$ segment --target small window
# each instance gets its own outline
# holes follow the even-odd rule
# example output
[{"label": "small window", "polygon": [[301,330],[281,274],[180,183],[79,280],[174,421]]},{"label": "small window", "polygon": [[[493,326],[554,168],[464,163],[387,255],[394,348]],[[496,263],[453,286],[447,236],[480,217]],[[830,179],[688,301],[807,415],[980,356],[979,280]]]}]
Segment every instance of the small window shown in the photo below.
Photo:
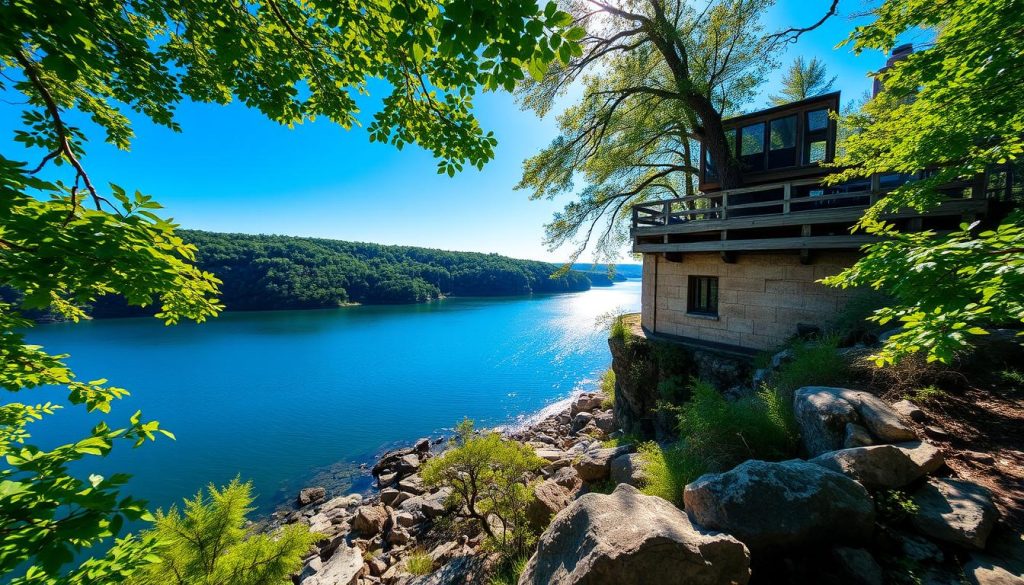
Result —
[{"label": "small window", "polygon": [[695,314],[709,316],[718,316],[718,278],[707,276],[690,276],[688,280],[688,312]]},{"label": "small window", "polygon": [[828,125],[828,111],[824,109],[807,112],[807,123],[808,131],[812,132],[826,130]]},{"label": "small window", "polygon": [[740,130],[740,159],[747,170],[752,171],[760,171],[765,169],[765,124],[762,123],[744,127]]},{"label": "small window", "polygon": [[793,115],[770,121],[770,132],[768,162],[768,169],[776,169],[794,166],[796,162],[796,127],[797,117]]},{"label": "small window", "polygon": [[809,143],[807,154],[807,163],[810,164],[821,162],[825,160],[826,156],[826,141],[822,140],[823,141],[813,141]]},{"label": "small window", "polygon": [[812,110],[806,113],[806,122],[804,131],[803,150],[803,164],[807,165],[827,161],[829,157],[829,118],[827,109]]}]

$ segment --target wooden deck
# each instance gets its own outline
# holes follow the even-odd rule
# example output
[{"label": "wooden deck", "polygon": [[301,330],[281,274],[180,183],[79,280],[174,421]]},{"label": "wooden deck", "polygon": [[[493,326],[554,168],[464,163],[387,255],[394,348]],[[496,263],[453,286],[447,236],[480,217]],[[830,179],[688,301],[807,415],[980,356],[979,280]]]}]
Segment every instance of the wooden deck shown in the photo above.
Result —
[{"label": "wooden deck", "polygon": [[[632,210],[632,227],[633,251],[640,253],[676,252],[724,252],[773,250],[854,249],[877,239],[863,234],[850,234],[849,229],[861,216],[865,210],[888,192],[876,178],[861,188],[820,188],[818,179],[806,179],[730,190],[635,205]],[[974,185],[965,181],[943,189],[968,196],[950,198],[925,214],[909,209],[883,215],[886,220],[903,221],[908,229],[922,229],[924,217],[933,223],[938,218],[945,218],[947,224],[983,215],[988,207],[984,196],[973,197]]]}]

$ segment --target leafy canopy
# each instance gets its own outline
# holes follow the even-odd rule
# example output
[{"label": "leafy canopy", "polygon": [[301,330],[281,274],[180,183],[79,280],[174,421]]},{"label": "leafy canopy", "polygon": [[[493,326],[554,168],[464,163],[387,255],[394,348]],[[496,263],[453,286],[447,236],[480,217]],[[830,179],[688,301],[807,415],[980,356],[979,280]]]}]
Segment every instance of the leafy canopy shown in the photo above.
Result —
[{"label": "leafy canopy", "polygon": [[947,235],[931,231],[906,235],[879,218],[884,212],[907,207],[925,210],[942,202],[939,185],[957,179],[970,179],[1018,159],[1024,151],[1024,69],[1020,65],[1024,56],[1024,3],[1018,0],[930,2],[926,0],[886,1],[875,12],[875,22],[856,28],[848,40],[857,52],[869,49],[891,50],[902,33],[919,28],[933,30],[935,40],[879,75],[885,90],[844,121],[853,128],[834,164],[842,169],[829,178],[834,182],[881,173],[914,173],[934,166],[940,169],[927,178],[912,181],[882,199],[864,215],[857,228],[887,238],[866,248],[864,257],[854,266],[825,282],[840,287],[867,286],[888,292],[896,301],[873,316],[880,324],[902,325],[903,331],[891,337],[876,359],[882,365],[918,351],[926,352],[928,360],[947,362],[995,326],[1024,322],[1024,218],[1018,210],[990,229],[968,222]]},{"label": "leafy canopy", "polygon": [[320,537],[301,523],[287,525],[274,534],[250,534],[245,525],[247,512],[252,511],[251,483],[235,479],[221,490],[210,484],[205,497],[201,491],[192,499],[186,499],[182,510],[172,507],[167,513],[157,512],[155,528],[143,534],[157,540],[160,562],[151,564],[130,579],[130,585],[166,585],[170,583],[184,585],[279,585],[290,581],[290,576],[302,567],[303,557]]},{"label": "leafy canopy", "polygon": [[[384,86],[386,95],[368,123],[371,140],[423,146],[439,160],[438,172],[452,175],[468,163],[479,167],[493,156],[494,136],[481,130],[471,110],[477,90],[510,89],[530,71],[535,74],[555,59],[569,60],[582,33],[552,2],[540,7],[531,0],[500,0],[483,4],[466,0],[367,0],[356,2],[309,0],[261,0],[233,2],[214,0],[18,0],[0,4],[0,89],[9,104],[20,106],[22,125],[14,139],[28,150],[0,155],[0,281],[17,290],[22,301],[0,305],[0,386],[13,393],[43,386],[63,386],[68,395],[64,405],[10,399],[0,409],[0,574],[13,583],[117,583],[154,560],[154,537],[123,536],[124,522],[152,519],[142,502],[119,494],[128,476],[88,474],[89,457],[104,456],[118,443],[137,446],[160,435],[162,428],[136,414],[125,427],[113,429],[100,422],[80,441],[46,450],[31,443],[31,426],[69,404],[105,413],[128,392],[100,380],[80,382],[59,356],[26,343],[23,332],[33,324],[22,315],[24,310],[46,310],[73,321],[84,317],[82,306],[115,292],[135,306],[157,305],[157,316],[169,324],[184,319],[202,321],[219,313],[218,279],[194,266],[197,250],[175,235],[175,225],[158,214],[160,207],[151,197],[90,176],[84,163],[86,132],[73,123],[86,123],[119,149],[128,149],[133,135],[126,112],[130,111],[177,132],[175,109],[182,100],[223,104],[236,100],[287,126],[322,116],[347,128],[359,123],[360,105],[371,87]],[[106,555],[75,564],[76,555],[89,548],[108,545],[118,538]]]}]

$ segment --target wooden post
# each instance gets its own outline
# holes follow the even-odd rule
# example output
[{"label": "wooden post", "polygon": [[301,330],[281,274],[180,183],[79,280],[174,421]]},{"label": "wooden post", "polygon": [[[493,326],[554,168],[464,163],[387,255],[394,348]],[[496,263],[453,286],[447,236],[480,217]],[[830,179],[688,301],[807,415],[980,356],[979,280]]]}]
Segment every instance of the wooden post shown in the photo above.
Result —
[{"label": "wooden post", "polygon": [[[807,246],[808,242],[804,241],[803,244],[806,247],[802,247],[800,251],[800,263],[806,265],[811,263],[811,250]],[[812,234],[811,225],[807,224],[801,225],[801,238],[810,238]]]},{"label": "wooden post", "polygon": [[870,189],[869,204],[874,205],[878,200],[880,188],[880,176],[877,172],[871,175],[870,182]]},{"label": "wooden post", "polygon": [[[720,251],[720,255],[723,262],[731,264],[735,262],[735,254],[731,251],[723,250]],[[724,243],[728,238],[728,230],[721,230],[720,234],[720,238]]]},{"label": "wooden post", "polygon": [[671,208],[671,203],[668,201],[663,202],[663,225],[668,226],[670,222]]},{"label": "wooden post", "polygon": [[721,206],[720,219],[728,219],[728,191],[723,191],[721,197]]},{"label": "wooden post", "polygon": [[784,184],[784,191],[783,214],[790,214],[791,184],[788,182]]}]

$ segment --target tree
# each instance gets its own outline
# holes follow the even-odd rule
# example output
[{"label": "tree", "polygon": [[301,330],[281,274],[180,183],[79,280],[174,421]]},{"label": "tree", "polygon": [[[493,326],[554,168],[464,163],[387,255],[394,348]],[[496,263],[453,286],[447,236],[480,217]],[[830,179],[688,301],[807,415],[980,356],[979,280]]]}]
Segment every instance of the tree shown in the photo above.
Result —
[{"label": "tree", "polygon": [[428,461],[423,470],[422,477],[427,485],[452,488],[452,501],[486,533],[492,544],[509,559],[523,555],[536,538],[526,519],[526,507],[532,494],[529,476],[541,468],[546,462],[537,456],[530,447],[515,441],[508,441],[494,431],[475,436],[472,421],[466,419],[456,427],[456,435],[449,449],[439,456]]},{"label": "tree", "polygon": [[[472,113],[472,99],[478,89],[512,88],[526,68],[541,69],[580,36],[567,13],[526,0],[501,0],[484,5],[464,0],[365,1],[345,4],[320,0],[130,0],[124,1],[30,0],[0,3],[0,91],[23,94],[22,128],[14,138],[32,151],[10,157],[0,155],[0,278],[23,295],[21,304],[0,303],[0,386],[12,392],[51,385],[67,388],[68,403],[104,413],[128,392],[99,380],[81,383],[60,357],[26,343],[22,332],[31,325],[21,311],[45,308],[74,321],[85,315],[80,307],[110,293],[121,293],[131,306],[159,305],[156,316],[169,324],[184,319],[200,321],[218,314],[218,279],[194,266],[196,248],[175,236],[175,225],[158,215],[159,206],[150,196],[103,183],[85,171],[85,132],[74,124],[87,120],[104,132],[106,142],[127,150],[133,135],[126,108],[176,132],[175,106],[185,99],[223,104],[236,99],[287,126],[321,115],[347,128],[359,121],[355,96],[368,93],[368,78],[383,79],[391,88],[369,125],[371,139],[396,145],[419,144],[439,158],[438,172],[453,174],[468,163],[478,167],[492,157],[495,139],[481,129]],[[116,443],[139,445],[163,432],[159,425],[136,414],[125,427],[113,429],[101,422],[81,441],[47,450],[31,444],[30,427],[62,405],[11,400],[0,406],[0,535],[0,573],[15,583],[117,583],[152,560],[153,538],[123,536],[124,521],[153,519],[142,502],[118,493],[128,476],[88,474],[88,457],[107,455]],[[105,556],[68,567],[84,549],[110,544],[117,541]]]},{"label": "tree", "polygon": [[[748,103],[774,64],[778,48],[815,26],[765,34],[760,20],[771,0],[715,0],[698,5],[682,0],[634,0],[609,4],[600,0],[574,0],[567,8],[579,25],[588,29],[581,41],[584,50],[565,65],[554,64],[539,81],[525,80],[518,93],[522,104],[543,116],[550,111],[556,98],[579,86],[583,95],[558,118],[559,134],[546,149],[524,162],[523,177],[517,188],[528,189],[533,200],[575,193],[576,197],[546,225],[545,242],[552,250],[572,241],[576,243],[573,260],[594,240],[599,259],[614,259],[628,234],[626,226],[631,204],[643,200],[691,195],[700,163],[696,154],[703,145],[724,189],[741,186],[741,165],[727,139],[722,120]],[[576,183],[581,179],[585,182],[577,192]]]},{"label": "tree", "polygon": [[868,286],[888,292],[896,301],[872,316],[878,323],[900,323],[903,331],[891,337],[876,358],[879,364],[891,363],[908,354],[924,350],[929,360],[947,362],[997,325],[1024,322],[1024,220],[1019,209],[988,230],[968,221],[951,233],[903,233],[879,218],[884,212],[909,207],[924,211],[940,203],[943,197],[937,187],[954,179],[972,179],[1006,164],[1019,164],[1024,147],[1024,69],[1020,65],[1024,41],[1019,33],[1024,25],[1024,5],[1019,0],[930,2],[886,0],[874,13],[875,22],[855,29],[847,41],[858,52],[868,49],[890,51],[905,30],[931,29],[935,40],[879,75],[885,90],[844,121],[853,128],[834,164],[841,169],[829,178],[833,183],[877,173],[913,173],[933,167],[939,170],[896,189],[868,210],[856,228],[886,239],[866,247],[864,255],[854,266],[825,282],[840,287]]},{"label": "tree", "polygon": [[143,534],[157,540],[160,562],[151,564],[130,579],[131,585],[279,585],[290,581],[290,575],[302,568],[303,558],[320,536],[310,532],[306,525],[299,523],[287,525],[274,534],[250,534],[246,527],[246,516],[252,509],[251,483],[243,483],[236,479],[222,489],[209,485],[206,498],[201,491],[192,499],[185,499],[183,511],[173,507],[166,513],[158,513],[154,528]]},{"label": "tree", "polygon": [[770,104],[775,105],[780,105],[805,99],[830,92],[837,76],[828,77],[827,69],[824,63],[814,57],[807,63],[802,56],[798,56],[794,60],[782,81],[782,88],[779,95],[770,96]]}]

